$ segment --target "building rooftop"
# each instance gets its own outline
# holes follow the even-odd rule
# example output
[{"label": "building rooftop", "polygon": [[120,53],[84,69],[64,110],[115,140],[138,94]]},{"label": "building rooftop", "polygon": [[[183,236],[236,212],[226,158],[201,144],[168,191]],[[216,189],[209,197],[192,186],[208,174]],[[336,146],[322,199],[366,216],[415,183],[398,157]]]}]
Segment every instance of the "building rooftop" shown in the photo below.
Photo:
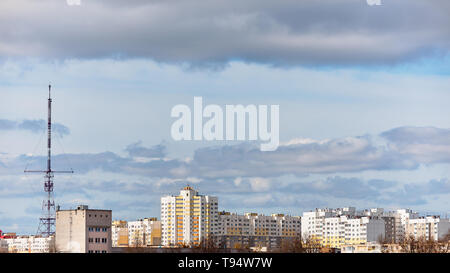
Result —
[{"label": "building rooftop", "polygon": [[103,209],[89,209],[88,205],[78,205],[76,209],[60,209],[60,208],[59,204],[56,208],[56,211],[67,211],[82,210],[99,211],[111,211],[113,210]]}]

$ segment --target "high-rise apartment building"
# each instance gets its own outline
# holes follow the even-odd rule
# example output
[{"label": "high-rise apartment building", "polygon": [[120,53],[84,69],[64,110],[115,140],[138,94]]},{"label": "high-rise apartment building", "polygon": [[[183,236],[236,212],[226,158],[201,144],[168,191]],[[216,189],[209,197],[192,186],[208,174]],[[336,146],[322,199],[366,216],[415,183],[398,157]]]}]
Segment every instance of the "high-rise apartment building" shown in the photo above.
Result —
[{"label": "high-rise apartment building", "polygon": [[[319,208],[309,212],[304,212],[301,221],[301,234],[304,239],[309,238],[313,238],[319,242],[323,241],[325,234],[328,237],[338,236],[335,232],[342,234],[343,230],[338,230],[334,227],[335,223],[340,221],[340,216],[352,217],[356,216],[356,207],[344,207],[346,208],[328,209],[330,208],[321,209]],[[329,228],[333,225],[333,229]],[[324,240],[331,240],[331,238],[327,238],[329,239]],[[328,225],[328,231],[326,230]]]},{"label": "high-rise apartment building", "polygon": [[390,212],[388,212],[384,215],[390,216],[395,218],[395,242],[397,243],[401,242],[405,239],[406,235],[406,228],[407,224],[410,219],[415,219],[419,218],[419,214],[409,209],[400,209]]},{"label": "high-rise apartment building", "polygon": [[201,195],[191,187],[187,186],[181,190],[179,196],[166,196],[161,198],[161,209],[162,245],[197,245],[201,242],[217,232],[218,224],[218,197]]},{"label": "high-rise apartment building", "polygon": [[156,219],[158,218],[154,217],[152,218],[148,218],[140,219],[136,221],[129,221],[117,220],[112,222],[112,247],[142,247],[157,246],[161,245],[161,222]]},{"label": "high-rise apartment building", "polygon": [[397,226],[396,225],[396,218],[392,216],[381,216],[381,219],[383,219],[385,223],[385,231],[384,242],[387,243],[395,243],[397,231],[396,230]]},{"label": "high-rise apartment building", "polygon": [[253,247],[279,248],[283,240],[292,240],[296,238],[300,238],[301,230],[301,221],[299,216],[292,216],[281,214],[273,214],[269,216],[253,213],[247,213],[243,215],[239,215],[234,213],[224,212],[220,212],[218,220],[219,226],[218,231],[215,237],[215,242],[219,247],[228,248]]},{"label": "high-rise apartment building", "polygon": [[303,213],[301,220],[301,227],[303,240],[309,239],[328,247],[339,248],[344,245],[364,244],[370,242],[375,242],[379,240],[384,240],[385,236],[386,225],[385,221],[378,216],[363,216],[368,214],[365,212],[356,212],[355,208],[340,208],[338,209],[316,209],[315,211]]},{"label": "high-rise apartment building", "polygon": [[422,238],[428,240],[435,240],[435,241],[443,239],[450,234],[450,223],[449,219],[442,219],[438,216],[429,216],[423,217],[413,219],[409,219],[406,225],[405,234],[408,238],[410,236],[416,239],[420,239]]},{"label": "high-rise apartment building", "polygon": [[116,220],[112,222],[111,232],[112,240],[112,247],[128,247],[129,245],[129,234],[127,225],[127,221],[120,220]]},{"label": "high-rise apartment building", "polygon": [[140,219],[136,221],[131,221],[127,222],[129,246],[141,247],[161,245],[161,222],[154,218],[143,218],[145,219]]},{"label": "high-rise apartment building", "polygon": [[56,247],[56,252],[87,253],[110,253],[112,248],[111,241],[111,235],[112,211],[110,210],[88,209],[88,206],[84,205],[80,205],[75,210],[61,210],[57,207],[56,216],[56,231],[55,235]]}]

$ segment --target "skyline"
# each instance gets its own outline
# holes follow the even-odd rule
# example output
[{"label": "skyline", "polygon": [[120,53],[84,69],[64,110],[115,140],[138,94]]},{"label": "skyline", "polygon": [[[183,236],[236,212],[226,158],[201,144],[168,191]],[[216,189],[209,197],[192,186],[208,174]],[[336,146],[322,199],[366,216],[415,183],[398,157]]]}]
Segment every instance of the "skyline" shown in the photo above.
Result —
[{"label": "skyline", "polygon": [[[0,3],[0,127],[0,230],[31,234],[37,230],[41,208],[43,177],[23,174],[25,167],[42,169],[45,152],[46,86],[52,84],[54,131],[54,167],[63,169],[74,168],[74,176],[55,176],[55,202],[67,208],[86,202],[90,207],[112,209],[115,219],[134,219],[159,215],[160,196],[173,193],[188,182],[205,194],[218,196],[222,207],[234,212],[287,213],[293,215],[319,207],[360,207],[410,208],[420,212],[450,213],[450,75],[449,1],[383,0],[381,5],[369,6],[365,0],[301,1],[287,1],[283,6],[267,1],[201,3],[197,1],[127,1],[126,6],[119,1],[103,0],[82,1],[81,6],[67,6],[64,1],[49,0],[39,3],[23,0],[5,0]],[[280,145],[275,152],[261,152],[257,142],[173,141],[169,132],[175,119],[169,115],[173,106],[183,104],[193,107],[194,96],[202,97],[204,104],[280,105]]]}]

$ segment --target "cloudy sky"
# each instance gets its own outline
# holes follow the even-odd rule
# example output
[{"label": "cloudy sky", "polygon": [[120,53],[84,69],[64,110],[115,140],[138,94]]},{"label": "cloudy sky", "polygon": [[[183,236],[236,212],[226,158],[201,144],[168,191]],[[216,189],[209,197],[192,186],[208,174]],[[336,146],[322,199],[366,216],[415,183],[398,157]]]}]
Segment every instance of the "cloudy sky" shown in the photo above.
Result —
[{"label": "cloudy sky", "polygon": [[[359,207],[412,208],[423,213],[449,213],[450,182],[450,2],[446,0],[382,0],[381,6],[369,6],[365,0],[250,0],[246,1],[224,0],[209,1],[191,0],[82,0],[80,6],[68,6],[65,0],[1,0],[0,5],[0,229],[20,233],[36,233],[43,197],[43,178],[38,175],[25,175],[22,170],[45,168],[45,131],[47,84],[52,82],[54,103],[54,169],[75,169],[74,175],[57,175],[55,179],[55,201],[66,209],[81,203],[97,208],[112,209],[114,218],[128,220],[159,215],[159,203],[161,195],[174,194],[188,183],[204,194],[219,196],[219,209],[237,212],[286,213],[297,215],[316,207],[354,206]],[[193,96],[203,96],[203,104],[280,104],[280,146],[275,152],[260,152],[258,142],[239,142],[173,141],[170,134],[172,107],[178,104],[193,105]]]}]

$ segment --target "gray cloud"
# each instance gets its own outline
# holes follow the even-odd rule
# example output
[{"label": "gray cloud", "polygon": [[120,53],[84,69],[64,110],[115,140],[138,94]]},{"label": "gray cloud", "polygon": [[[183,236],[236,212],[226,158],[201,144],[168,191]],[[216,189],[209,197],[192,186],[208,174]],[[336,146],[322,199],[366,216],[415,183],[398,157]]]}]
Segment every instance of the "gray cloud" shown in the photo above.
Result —
[{"label": "gray cloud", "polygon": [[126,151],[128,152],[130,157],[135,157],[154,158],[163,158],[166,154],[166,147],[162,144],[154,146],[150,148],[147,148],[142,146],[142,142],[139,141],[139,142],[131,144],[130,145],[126,147]]},{"label": "gray cloud", "polygon": [[124,58],[144,57],[163,62],[188,63],[195,65],[222,65],[231,60],[239,60],[277,65],[331,65],[388,64],[406,61],[437,53],[446,54],[450,47],[449,15],[450,5],[447,0],[384,0],[382,6],[369,7],[365,0],[282,1],[258,0],[241,1],[233,0],[223,0],[208,2],[198,0],[182,1],[177,0],[157,1],[138,0],[130,1],[97,0],[83,1],[82,7],[68,7],[64,1],[54,0],[41,1],[5,0],[0,2],[0,38],[0,57],[87,58],[115,57]]},{"label": "gray cloud", "polygon": [[384,137],[394,144],[402,145],[417,144],[447,145],[450,145],[450,129],[446,129],[431,127],[400,127],[385,132],[380,135]]},{"label": "gray cloud", "polygon": [[312,143],[281,146],[274,152],[260,152],[259,147],[249,145],[223,146],[199,149],[195,152],[194,159],[191,164],[194,169],[206,177],[227,176],[276,176],[287,174],[303,175],[317,173],[356,172],[366,170],[416,169],[420,163],[392,151],[374,145],[368,137],[348,137],[348,138],[329,140],[322,143]]},{"label": "gray cloud", "polygon": [[430,127],[401,127],[383,133],[380,135],[389,141],[390,149],[403,156],[404,157],[408,157],[412,160],[425,164],[442,163],[446,163],[450,162],[450,130],[446,129]]},{"label": "gray cloud", "polygon": [[[376,183],[369,183],[360,179],[356,178],[345,178],[337,176],[335,177],[329,177],[325,180],[313,181],[306,183],[299,183],[289,187],[289,191],[316,194],[333,196],[334,197],[340,198],[359,199],[357,200],[368,198],[377,199],[380,195],[380,191]],[[394,183],[389,186],[395,185]]]},{"label": "gray cloud", "polygon": [[[39,120],[24,120],[20,122],[9,120],[4,119],[0,119],[0,131],[15,130],[25,130],[34,133],[38,133],[46,130],[47,126],[47,122],[41,119]],[[67,126],[57,123],[52,123],[52,132],[59,134],[62,137],[70,134],[70,130]]]},{"label": "gray cloud", "polygon": [[[53,160],[55,169],[63,169],[71,167],[78,172],[85,173],[94,170],[101,170],[106,172],[132,174],[151,177],[162,177],[175,178],[198,177],[205,179],[247,177],[276,177],[289,174],[301,177],[312,174],[350,173],[368,170],[413,170],[418,168],[421,164],[450,163],[450,143],[436,142],[436,138],[430,137],[429,143],[425,143],[428,138],[421,138],[421,143],[416,143],[412,140],[418,135],[429,135],[429,127],[414,128],[413,133],[407,128],[399,128],[380,134],[388,139],[387,146],[377,145],[370,136],[340,138],[323,141],[303,142],[280,146],[275,152],[261,152],[258,145],[246,143],[230,146],[218,146],[202,148],[195,151],[192,160],[168,159],[157,157],[165,154],[165,146],[161,144],[153,147],[147,148],[138,143],[133,144],[127,147],[130,156],[123,157],[111,152],[107,152],[95,154],[66,154],[56,155]],[[45,156],[28,157],[23,155],[15,160],[6,164],[2,171],[9,172],[14,169],[22,169],[26,161],[30,167],[45,166]],[[134,157],[146,157],[152,160],[140,160]],[[444,128],[436,131],[447,133]],[[392,137],[394,131],[396,136]]]}]

